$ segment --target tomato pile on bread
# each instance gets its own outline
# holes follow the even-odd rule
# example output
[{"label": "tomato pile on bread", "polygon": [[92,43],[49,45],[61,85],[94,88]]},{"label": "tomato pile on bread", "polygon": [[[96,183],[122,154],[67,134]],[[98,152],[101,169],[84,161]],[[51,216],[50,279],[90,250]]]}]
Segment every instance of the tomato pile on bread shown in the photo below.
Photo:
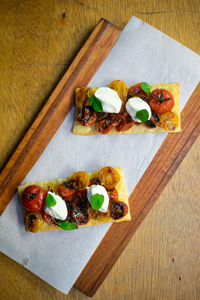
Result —
[{"label": "tomato pile on bread", "polygon": [[70,178],[58,179],[49,181],[30,183],[25,184],[18,187],[18,193],[23,209],[26,227],[27,231],[34,232],[48,230],[57,230],[55,229],[71,230],[86,226],[102,224],[113,222],[117,222],[126,221],[131,219],[124,176],[121,168],[104,167],[100,170],[92,172],[75,172]]},{"label": "tomato pile on bread", "polygon": [[109,87],[103,87],[97,88],[85,87],[77,88],[75,92],[75,118],[73,130],[73,133],[82,135],[99,134],[123,134],[149,132],[177,132],[181,131],[180,122],[180,111],[179,104],[180,92],[178,83],[150,85],[144,82],[128,87],[124,81],[119,80],[115,80],[110,83]]}]

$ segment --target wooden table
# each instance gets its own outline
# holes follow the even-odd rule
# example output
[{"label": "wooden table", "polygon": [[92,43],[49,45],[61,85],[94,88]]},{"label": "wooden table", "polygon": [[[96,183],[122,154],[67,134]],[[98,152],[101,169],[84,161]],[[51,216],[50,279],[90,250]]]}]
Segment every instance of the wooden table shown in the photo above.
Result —
[{"label": "wooden table", "polygon": [[[99,19],[103,16],[122,29],[133,14],[161,30],[190,48],[199,54],[200,4],[199,0],[185,1],[175,1],[171,0],[159,1],[105,1],[67,0],[48,1],[39,0],[21,1],[14,0],[10,1],[1,1],[0,6],[0,115],[1,119],[0,132],[1,139],[0,148],[0,168],[4,165],[53,89]],[[198,138],[183,162],[149,214],[94,297],[94,299],[193,299],[198,299],[200,294],[199,271],[199,232],[198,203],[200,192],[200,151],[200,138]],[[5,255],[0,254],[0,299],[84,299],[88,298],[73,288],[67,297],[57,291]]]}]

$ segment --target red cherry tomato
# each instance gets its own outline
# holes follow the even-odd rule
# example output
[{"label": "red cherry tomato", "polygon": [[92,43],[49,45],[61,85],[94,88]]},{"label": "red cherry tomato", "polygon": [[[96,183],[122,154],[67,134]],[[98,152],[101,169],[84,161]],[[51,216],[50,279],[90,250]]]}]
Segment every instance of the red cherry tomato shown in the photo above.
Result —
[{"label": "red cherry tomato", "polygon": [[153,112],[154,111],[155,113],[162,114],[171,111],[174,105],[174,98],[172,94],[167,90],[163,89],[157,89],[153,90],[150,96],[149,104]]},{"label": "red cherry tomato", "polygon": [[129,87],[128,91],[127,96],[128,99],[134,97],[139,97],[145,100],[146,98],[147,100],[148,94],[144,91],[143,91],[141,87],[141,83],[137,83],[139,84],[134,85],[130,87]]},{"label": "red cherry tomato", "polygon": [[52,217],[43,211],[42,212],[42,217],[45,222],[49,225],[55,225],[57,224],[53,221]]},{"label": "red cherry tomato", "polygon": [[119,124],[120,120],[119,116],[117,114],[111,113],[100,113],[96,124],[98,132],[100,132],[102,134],[106,134],[116,127]]},{"label": "red cherry tomato", "polygon": [[77,116],[77,120],[79,121],[81,125],[86,126],[87,126],[91,127],[96,121],[97,117],[97,113],[93,110],[92,106],[85,106],[81,107]]},{"label": "red cherry tomato", "polygon": [[21,197],[22,203],[23,205],[26,210],[33,212],[37,212],[41,211],[45,202],[47,194],[46,189],[45,191],[42,187],[35,185],[31,185],[27,187],[26,187],[22,194],[22,199]]},{"label": "red cherry tomato", "polygon": [[127,205],[123,202],[117,201],[112,201],[111,208],[111,217],[116,220],[121,218],[127,214],[128,213],[128,209]]},{"label": "red cherry tomato", "polygon": [[71,188],[70,183],[69,185],[66,181],[65,183],[60,184],[59,189],[59,191],[61,195],[64,199],[70,200],[73,196],[76,191],[75,189]]},{"label": "red cherry tomato", "polygon": [[111,190],[108,190],[109,198],[109,199],[111,202],[114,201],[118,201],[118,192],[116,188],[115,188]]},{"label": "red cherry tomato", "polygon": [[118,132],[125,131],[133,127],[133,126],[135,122],[131,117],[126,111],[122,112],[120,115],[120,119],[121,119],[119,124],[117,125],[116,129]]}]

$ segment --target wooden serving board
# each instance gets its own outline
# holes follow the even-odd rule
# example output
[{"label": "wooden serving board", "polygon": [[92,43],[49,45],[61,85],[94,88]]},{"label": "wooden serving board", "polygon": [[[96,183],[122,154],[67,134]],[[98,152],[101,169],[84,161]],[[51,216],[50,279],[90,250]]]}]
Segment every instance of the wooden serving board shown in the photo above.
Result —
[{"label": "wooden serving board", "polygon": [[[200,132],[200,83],[189,100],[181,115],[182,127],[182,132],[175,134],[168,134],[165,140],[148,168],[138,184],[130,196],[130,204],[132,216],[132,221],[119,224],[113,224],[75,283],[74,287],[78,289],[89,296],[93,296],[101,284],[127,244],[159,196],[197,137]],[[83,47],[59,83],[16,150],[0,175],[0,216],[14,194],[17,187],[37,160],[63,121],[73,105],[73,93],[75,88],[79,86],[87,85],[90,80],[112,48],[118,38],[121,30],[104,19],[101,19]]]}]

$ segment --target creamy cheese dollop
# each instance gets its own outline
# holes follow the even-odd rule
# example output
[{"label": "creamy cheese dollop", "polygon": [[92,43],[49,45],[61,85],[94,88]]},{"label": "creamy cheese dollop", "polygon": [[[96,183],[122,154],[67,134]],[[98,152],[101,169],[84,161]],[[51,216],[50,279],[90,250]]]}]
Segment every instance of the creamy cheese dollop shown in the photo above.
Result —
[{"label": "creamy cheese dollop", "polygon": [[146,109],[148,112],[149,116],[148,121],[151,117],[151,109],[147,102],[138,97],[132,97],[134,98],[129,98],[129,99],[126,104],[126,109],[128,113],[132,118],[134,121],[139,123],[142,121],[138,119],[137,120],[136,115],[137,111],[139,111],[143,109]]},{"label": "creamy cheese dollop", "polygon": [[103,112],[112,113],[119,113],[122,105],[122,101],[118,95],[116,91],[108,87],[100,87],[102,88],[98,88],[95,92],[95,97],[99,99],[101,103],[103,108]]},{"label": "creamy cheese dollop", "polygon": [[56,201],[56,205],[51,207],[49,207],[45,205],[44,210],[46,213],[55,218],[59,220],[65,220],[67,218],[68,214],[68,212],[66,204],[64,200],[58,195],[52,192],[48,192],[48,194],[51,194],[54,198]]},{"label": "creamy cheese dollop", "polygon": [[91,200],[92,196],[96,194],[103,195],[104,197],[104,201],[100,209],[97,209],[101,212],[106,213],[108,209],[109,201],[109,196],[106,189],[104,189],[106,188],[100,185],[91,185],[91,186],[86,188],[87,190],[87,197],[89,202],[91,202]]}]

